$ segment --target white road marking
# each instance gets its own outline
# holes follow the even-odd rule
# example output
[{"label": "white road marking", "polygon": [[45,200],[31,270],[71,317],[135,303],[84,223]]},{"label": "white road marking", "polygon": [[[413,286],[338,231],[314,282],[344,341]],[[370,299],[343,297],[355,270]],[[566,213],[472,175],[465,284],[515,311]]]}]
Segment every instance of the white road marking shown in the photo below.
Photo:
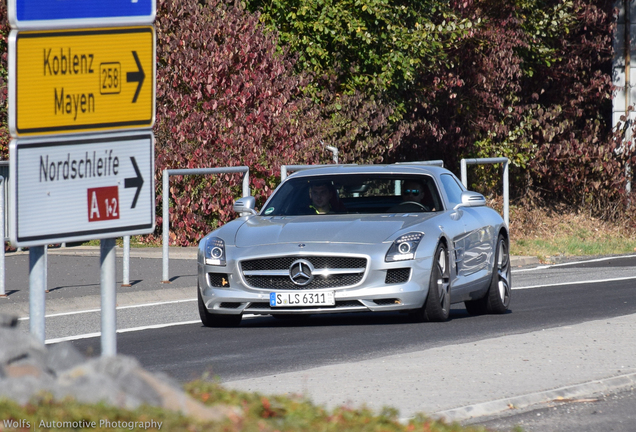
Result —
[{"label": "white road marking", "polygon": [[616,278],[597,280],[589,280],[581,281],[565,282],[550,284],[537,285],[521,287],[515,287],[513,286],[512,290],[528,289],[539,288],[560,286],[582,284],[587,284],[618,281],[628,280],[632,280],[636,279],[636,275],[632,277],[626,277]]},{"label": "white road marking", "polygon": [[[147,330],[152,329],[157,329],[175,326],[194,324],[201,323],[200,319],[181,322],[158,324],[116,330],[116,333],[123,333]],[[95,333],[90,333],[45,340],[45,344],[50,344],[68,341],[99,337],[101,336],[101,332],[93,332]],[[243,319],[248,319],[257,317],[257,315],[247,314],[243,315]]]},{"label": "white road marking", "polygon": [[[121,310],[133,308],[145,307],[158,306],[162,305],[189,302],[198,301],[194,298],[192,299],[188,299],[169,301],[161,302],[149,303],[134,305],[121,306],[116,308],[117,310]],[[100,312],[102,309],[91,309],[85,310],[68,312],[45,315],[45,318],[74,315],[77,314],[84,314],[89,313]],[[29,320],[29,316],[20,318],[17,320]]]},{"label": "white road marking", "polygon": [[[172,326],[185,325],[198,323],[202,322],[199,320],[193,320],[184,322],[170,323],[160,324],[145,326],[117,330],[116,333],[124,333],[144,330],[151,329],[155,329],[164,328]],[[102,332],[95,332],[86,334],[71,336],[59,338],[49,339],[45,341],[45,344],[59,343],[59,342],[76,340],[89,338],[100,337]]]}]

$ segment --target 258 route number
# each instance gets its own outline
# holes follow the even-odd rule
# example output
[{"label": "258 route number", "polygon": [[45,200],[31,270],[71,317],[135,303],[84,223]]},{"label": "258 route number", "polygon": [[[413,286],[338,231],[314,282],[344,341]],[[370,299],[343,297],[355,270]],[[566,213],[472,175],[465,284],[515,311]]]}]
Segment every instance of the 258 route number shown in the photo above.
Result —
[{"label": "258 route number", "polygon": [[100,94],[117,94],[121,92],[121,82],[122,78],[121,71],[121,64],[118,62],[100,63]]}]

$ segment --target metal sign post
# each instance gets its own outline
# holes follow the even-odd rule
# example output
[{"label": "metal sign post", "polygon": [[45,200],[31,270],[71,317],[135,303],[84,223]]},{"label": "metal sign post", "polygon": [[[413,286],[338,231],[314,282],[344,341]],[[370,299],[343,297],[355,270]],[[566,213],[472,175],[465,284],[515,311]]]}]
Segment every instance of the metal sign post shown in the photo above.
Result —
[{"label": "metal sign post", "polygon": [[100,266],[101,302],[101,350],[103,356],[112,356],[116,355],[116,266],[115,239],[102,239],[100,245]]},{"label": "metal sign post", "polygon": [[37,246],[29,248],[29,313],[30,319],[29,323],[30,333],[44,344],[45,338],[45,280],[44,246]]},{"label": "metal sign post", "polygon": [[[10,144],[10,239],[15,246],[29,246],[30,332],[41,341],[45,341],[46,244],[101,239],[100,274],[102,305],[102,356],[116,356],[116,272],[115,237],[152,233],[155,222],[154,182],[154,136],[151,130],[155,120],[156,66],[155,28],[156,0],[7,0],[7,14],[12,28],[8,40],[8,106],[9,130],[13,139]],[[70,134],[107,132],[91,135]],[[122,129],[129,132],[110,133]]]}]

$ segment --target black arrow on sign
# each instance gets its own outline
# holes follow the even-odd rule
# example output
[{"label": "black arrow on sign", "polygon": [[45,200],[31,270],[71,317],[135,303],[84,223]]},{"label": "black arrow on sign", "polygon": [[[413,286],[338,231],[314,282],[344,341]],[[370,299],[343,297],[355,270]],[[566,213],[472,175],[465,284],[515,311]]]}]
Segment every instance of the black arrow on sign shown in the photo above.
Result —
[{"label": "black arrow on sign", "polygon": [[132,51],[132,54],[137,65],[138,71],[136,72],[127,72],[127,82],[136,82],[138,83],[136,91],[132,101],[132,103],[136,103],[139,94],[145,78],[144,72],[136,51]]},{"label": "black arrow on sign", "polygon": [[136,177],[132,178],[126,178],[124,188],[137,188],[131,207],[131,208],[135,208],[138,198],[144,182],[140,171],[134,157],[130,157],[133,166],[136,173]]}]

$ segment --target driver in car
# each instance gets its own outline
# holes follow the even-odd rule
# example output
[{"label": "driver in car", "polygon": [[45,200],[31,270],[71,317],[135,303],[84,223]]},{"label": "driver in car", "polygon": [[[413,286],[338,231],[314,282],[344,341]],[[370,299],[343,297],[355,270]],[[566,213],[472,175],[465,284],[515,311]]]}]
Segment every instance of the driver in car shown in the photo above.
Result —
[{"label": "driver in car", "polygon": [[410,202],[414,202],[423,206],[425,211],[435,211],[432,198],[428,189],[420,182],[416,180],[405,180],[402,185],[402,194],[403,204]]},{"label": "driver in car", "polygon": [[332,208],[331,203],[333,196],[333,192],[328,182],[315,182],[310,185],[309,192],[311,203],[309,207],[311,214],[325,214],[334,212]]}]

